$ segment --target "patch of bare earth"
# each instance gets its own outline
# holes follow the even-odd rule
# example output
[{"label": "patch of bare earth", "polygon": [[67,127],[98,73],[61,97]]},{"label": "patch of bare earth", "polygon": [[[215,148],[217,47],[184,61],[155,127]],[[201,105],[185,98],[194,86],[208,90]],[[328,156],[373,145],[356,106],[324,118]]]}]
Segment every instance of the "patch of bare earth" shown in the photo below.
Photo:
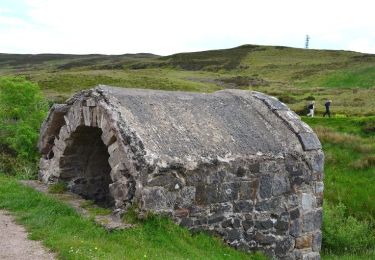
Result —
[{"label": "patch of bare earth", "polygon": [[15,223],[13,218],[7,211],[0,210],[0,259],[5,260],[49,260],[55,259],[55,255],[42,246],[40,242],[27,239],[27,231],[21,226]]}]

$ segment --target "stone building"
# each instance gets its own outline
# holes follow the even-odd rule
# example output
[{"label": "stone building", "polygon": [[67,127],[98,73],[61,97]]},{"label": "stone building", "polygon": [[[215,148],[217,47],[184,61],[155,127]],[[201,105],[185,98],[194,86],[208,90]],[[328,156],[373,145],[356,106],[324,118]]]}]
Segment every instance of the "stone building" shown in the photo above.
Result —
[{"label": "stone building", "polygon": [[64,104],[53,105],[42,127],[39,144],[41,154],[39,178],[46,183],[66,182],[70,190],[86,198],[95,200],[99,204],[110,206],[118,213],[124,212],[130,205],[135,205],[140,213],[150,211],[170,216],[178,223],[193,230],[206,230],[220,235],[231,246],[247,251],[259,250],[276,259],[318,259],[322,237],[321,231],[323,192],[323,170],[324,158],[319,141],[309,126],[302,122],[297,115],[276,99],[258,92],[235,90],[224,90],[209,94],[130,89],[101,86],[76,94]]}]

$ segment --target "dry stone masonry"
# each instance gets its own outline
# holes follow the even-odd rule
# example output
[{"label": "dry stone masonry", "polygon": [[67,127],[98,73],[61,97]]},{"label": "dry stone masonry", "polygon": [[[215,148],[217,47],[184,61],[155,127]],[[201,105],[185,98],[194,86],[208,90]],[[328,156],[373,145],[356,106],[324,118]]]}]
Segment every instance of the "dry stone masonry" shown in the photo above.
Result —
[{"label": "dry stone masonry", "polygon": [[203,230],[220,235],[231,246],[248,251],[259,250],[276,259],[320,259],[323,188],[323,171],[324,157],[318,137],[297,115],[276,99],[258,92],[234,90],[227,90],[206,94],[130,89],[100,86],[93,89],[76,94],[65,103],[53,106],[41,129],[39,148],[43,156],[40,161],[40,179],[47,183],[65,182],[71,190],[85,198],[92,199],[101,204],[113,207],[115,213],[123,213],[132,205],[136,206],[141,214],[148,211],[168,215],[178,223],[192,230]]}]

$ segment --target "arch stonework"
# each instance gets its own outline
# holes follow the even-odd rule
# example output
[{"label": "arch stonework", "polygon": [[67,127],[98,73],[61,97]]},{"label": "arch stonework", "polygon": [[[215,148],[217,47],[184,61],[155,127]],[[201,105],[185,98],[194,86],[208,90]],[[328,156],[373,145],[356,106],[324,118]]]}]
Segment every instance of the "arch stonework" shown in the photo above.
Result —
[{"label": "arch stonework", "polygon": [[[78,133],[77,129],[81,128],[94,129],[100,130],[99,141],[107,148],[108,156],[108,163],[111,169],[106,173],[110,178],[109,190],[114,200],[114,205],[116,209],[123,209],[130,205],[135,193],[135,178],[138,177],[132,157],[135,154],[130,150],[132,147],[126,146],[124,140],[130,140],[132,136],[124,136],[118,125],[118,118],[116,112],[108,105],[103,97],[96,100],[92,98],[79,98],[75,95],[72,99],[68,100],[66,105],[56,105],[51,108],[49,117],[45,122],[42,128],[41,137],[39,145],[40,149],[44,155],[40,161],[40,167],[39,175],[40,179],[49,184],[55,183],[59,181],[67,181],[71,190],[81,195],[84,193],[74,183],[78,178],[82,177],[80,173],[82,170],[79,164],[82,158],[72,158],[71,154],[67,154],[67,150],[74,145],[74,140],[73,136]],[[89,150],[94,148],[92,144],[87,144]],[[92,196],[84,196],[95,200]],[[92,140],[93,143],[99,140]],[[51,124],[47,127],[46,128],[46,124]],[[53,132],[49,131],[52,127]],[[85,138],[84,134],[80,134]],[[46,147],[50,148],[42,150]]]},{"label": "arch stonework", "polygon": [[137,205],[140,213],[150,211],[170,216],[178,223],[193,230],[206,230],[220,235],[230,245],[243,250],[260,250],[272,257],[283,259],[320,259],[320,254],[323,193],[323,170],[324,158],[319,141],[313,131],[282,103],[276,99],[258,92],[227,90],[208,94],[124,89],[105,86],[77,93],[64,104],[54,105],[42,127],[38,146],[41,154],[39,178],[46,183],[66,182],[72,191],[86,197],[112,206],[115,212],[123,213],[130,205]]}]

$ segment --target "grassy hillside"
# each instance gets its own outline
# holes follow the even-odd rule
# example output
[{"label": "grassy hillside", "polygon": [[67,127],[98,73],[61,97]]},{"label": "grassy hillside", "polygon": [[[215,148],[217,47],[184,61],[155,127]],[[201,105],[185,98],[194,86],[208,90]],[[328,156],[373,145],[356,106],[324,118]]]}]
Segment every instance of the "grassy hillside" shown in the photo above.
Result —
[{"label": "grassy hillside", "polygon": [[329,98],[333,100],[332,110],[337,114],[344,115],[368,115],[375,114],[375,108],[373,104],[375,100],[375,55],[344,51],[300,49],[277,46],[245,45],[230,49],[176,54],[168,56],[159,56],[145,53],[141,54],[109,55],[74,55],[52,54],[30,55],[0,54],[0,75],[23,75],[32,81],[37,82],[50,100],[59,102],[78,90],[87,88],[100,84],[108,84],[123,87],[130,87],[211,92],[219,89],[230,88],[250,89],[262,91],[278,97],[296,111],[302,114],[305,113],[306,100],[315,99],[317,103],[318,114],[323,110],[324,99]]}]

